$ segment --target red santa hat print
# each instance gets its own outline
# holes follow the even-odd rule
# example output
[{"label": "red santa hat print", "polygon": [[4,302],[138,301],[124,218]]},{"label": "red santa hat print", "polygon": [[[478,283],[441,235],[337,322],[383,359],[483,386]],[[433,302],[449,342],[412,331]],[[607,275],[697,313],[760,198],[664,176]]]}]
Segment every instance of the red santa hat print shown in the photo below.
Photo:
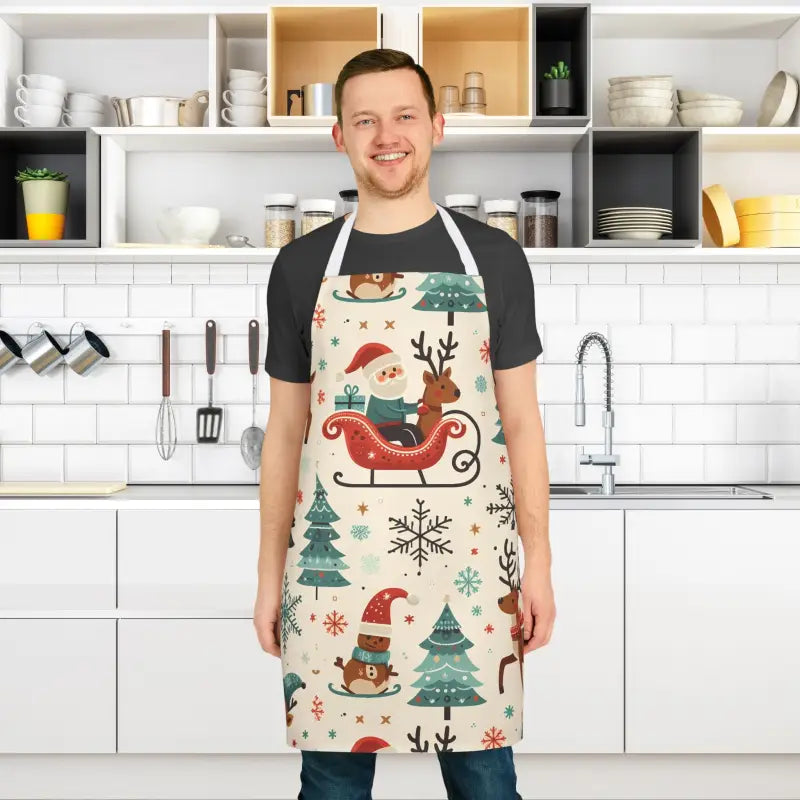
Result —
[{"label": "red santa hat print", "polygon": [[409,595],[404,589],[395,587],[384,589],[376,593],[368,603],[363,613],[359,633],[383,636],[391,636],[390,606],[392,601],[399,597],[406,598],[409,604],[414,605],[419,602],[419,598],[414,595]]},{"label": "red santa hat print", "polygon": [[[368,379],[380,370],[397,363],[401,359],[388,346],[377,342],[367,342],[358,349],[349,365],[345,368],[344,372],[349,374],[360,368],[364,376]],[[344,374],[340,372],[336,376],[338,380],[344,380]]]},{"label": "red santa hat print", "polygon": [[365,736],[356,741],[351,749],[351,752],[358,753],[395,752],[395,748],[386,741],[379,737],[373,736]]}]

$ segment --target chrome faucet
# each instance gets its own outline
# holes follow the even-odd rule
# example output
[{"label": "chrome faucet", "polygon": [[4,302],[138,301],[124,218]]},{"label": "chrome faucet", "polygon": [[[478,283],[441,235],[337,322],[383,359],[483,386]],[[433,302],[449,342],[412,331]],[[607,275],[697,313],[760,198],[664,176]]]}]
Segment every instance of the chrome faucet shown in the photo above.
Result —
[{"label": "chrome faucet", "polygon": [[592,344],[597,344],[603,351],[605,359],[605,406],[603,412],[603,425],[605,432],[605,451],[600,454],[585,454],[582,446],[579,457],[579,464],[604,465],[602,480],[601,493],[605,495],[614,494],[615,482],[612,466],[620,464],[620,457],[612,453],[612,431],[614,420],[614,413],[611,406],[612,374],[612,361],[609,341],[600,332],[590,332],[583,337],[577,350],[576,372],[575,425],[585,426],[585,396],[583,372],[583,362],[586,351]]}]

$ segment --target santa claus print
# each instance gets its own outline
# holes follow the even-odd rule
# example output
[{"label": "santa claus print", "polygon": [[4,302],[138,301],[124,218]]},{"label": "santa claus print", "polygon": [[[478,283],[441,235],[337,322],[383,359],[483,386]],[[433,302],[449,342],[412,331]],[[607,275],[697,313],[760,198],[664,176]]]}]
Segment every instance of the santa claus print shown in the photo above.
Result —
[{"label": "santa claus print", "polygon": [[391,685],[391,678],[398,675],[390,662],[391,624],[390,614],[392,601],[398,598],[405,598],[410,605],[418,604],[418,598],[401,588],[394,587],[383,589],[375,594],[368,603],[363,613],[356,644],[347,663],[340,657],[333,664],[343,672],[342,692],[329,682],[329,687],[334,693],[365,697],[387,696],[395,694],[401,689],[399,684]]}]

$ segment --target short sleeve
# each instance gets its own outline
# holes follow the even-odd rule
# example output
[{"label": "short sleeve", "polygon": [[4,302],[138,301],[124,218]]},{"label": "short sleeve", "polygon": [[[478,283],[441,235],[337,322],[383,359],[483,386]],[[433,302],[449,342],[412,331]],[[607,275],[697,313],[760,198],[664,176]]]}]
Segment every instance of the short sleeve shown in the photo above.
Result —
[{"label": "short sleeve", "polygon": [[272,267],[267,290],[267,345],[265,363],[265,370],[272,377],[286,381],[305,383],[310,382],[310,354],[307,349],[302,334],[301,327],[297,324],[295,312],[279,253]]},{"label": "short sleeve", "polygon": [[527,259],[521,247],[515,243],[509,249],[507,259],[502,266],[501,293],[501,311],[498,322],[498,332],[497,343],[493,354],[492,365],[494,369],[506,369],[518,366],[536,359],[543,351],[536,324],[534,286],[531,272]]}]

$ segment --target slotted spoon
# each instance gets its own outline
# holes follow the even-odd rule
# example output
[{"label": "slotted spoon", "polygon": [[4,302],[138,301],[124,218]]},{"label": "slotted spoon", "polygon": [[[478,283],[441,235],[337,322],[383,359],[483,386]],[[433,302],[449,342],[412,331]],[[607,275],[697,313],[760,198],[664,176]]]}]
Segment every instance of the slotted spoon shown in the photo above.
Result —
[{"label": "slotted spoon", "polygon": [[197,443],[216,443],[219,438],[223,413],[222,408],[213,406],[213,379],[216,363],[216,325],[214,320],[207,320],[205,330],[205,352],[209,386],[209,395],[208,406],[197,409]]}]

